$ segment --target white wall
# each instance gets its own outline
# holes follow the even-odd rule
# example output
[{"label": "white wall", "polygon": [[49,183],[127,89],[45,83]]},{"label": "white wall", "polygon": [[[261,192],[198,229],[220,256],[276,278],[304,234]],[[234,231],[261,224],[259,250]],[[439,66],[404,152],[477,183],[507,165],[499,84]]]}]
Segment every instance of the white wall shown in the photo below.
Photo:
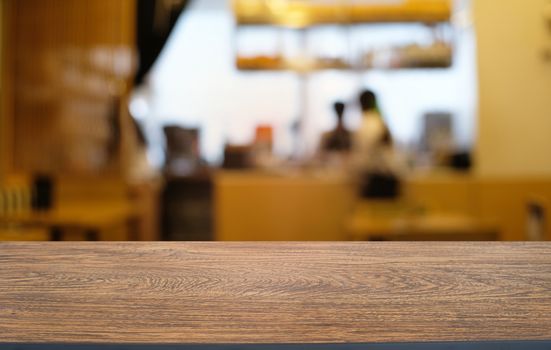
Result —
[{"label": "white wall", "polygon": [[[289,154],[293,146],[289,128],[300,113],[300,84],[294,74],[276,73],[240,73],[234,68],[234,23],[226,0],[196,0],[180,22],[152,73],[152,87],[153,95],[151,108],[152,124],[176,123],[189,126],[199,126],[202,130],[202,152],[210,160],[219,159],[225,141],[243,143],[251,141],[255,125],[266,122],[274,125],[276,130],[276,150],[283,155]],[[458,32],[456,63],[452,69],[432,71],[426,70],[389,72],[374,71],[363,74],[329,72],[312,75],[309,80],[307,96],[306,137],[300,149],[315,150],[320,133],[333,127],[335,121],[331,105],[337,98],[355,102],[360,89],[367,85],[379,94],[382,110],[397,140],[405,144],[417,140],[423,113],[435,111],[448,111],[454,113],[457,143],[464,146],[471,145],[476,113],[476,67],[473,34],[470,27]],[[423,39],[426,34],[418,35],[407,26],[369,26],[361,35],[365,40],[386,43],[389,38],[400,40]],[[358,123],[357,111],[351,110],[347,118],[351,128]]]},{"label": "white wall", "polygon": [[477,168],[480,175],[487,176],[551,176],[551,62],[545,62],[542,57],[542,50],[547,46],[551,46],[551,30],[547,28],[543,18],[543,9],[548,0],[474,0],[475,23],[477,28],[479,79],[479,132],[477,150]]}]

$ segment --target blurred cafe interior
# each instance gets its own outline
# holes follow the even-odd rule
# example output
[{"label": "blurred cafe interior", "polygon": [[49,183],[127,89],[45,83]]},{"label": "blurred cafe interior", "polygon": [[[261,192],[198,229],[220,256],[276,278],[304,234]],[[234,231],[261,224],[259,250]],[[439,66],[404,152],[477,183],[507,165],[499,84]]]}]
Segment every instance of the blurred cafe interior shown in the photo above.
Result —
[{"label": "blurred cafe interior", "polygon": [[10,241],[536,241],[551,239],[551,0],[187,0],[0,0],[0,97],[0,241]]}]

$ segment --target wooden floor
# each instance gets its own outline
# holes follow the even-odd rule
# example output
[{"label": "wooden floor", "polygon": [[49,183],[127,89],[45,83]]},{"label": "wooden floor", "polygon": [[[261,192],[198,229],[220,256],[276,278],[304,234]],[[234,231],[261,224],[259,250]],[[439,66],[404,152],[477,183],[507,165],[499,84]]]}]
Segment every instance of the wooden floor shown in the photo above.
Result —
[{"label": "wooden floor", "polygon": [[352,342],[474,340],[551,339],[551,244],[535,243],[275,243],[53,243],[44,244],[0,243],[0,342],[111,342],[187,343]]}]

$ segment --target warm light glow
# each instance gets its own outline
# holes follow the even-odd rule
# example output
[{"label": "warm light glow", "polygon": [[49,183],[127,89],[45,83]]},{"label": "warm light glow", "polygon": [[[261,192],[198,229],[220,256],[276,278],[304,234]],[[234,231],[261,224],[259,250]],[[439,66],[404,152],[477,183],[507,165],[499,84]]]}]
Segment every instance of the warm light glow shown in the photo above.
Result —
[{"label": "warm light glow", "polygon": [[444,22],[450,19],[452,6],[450,0],[321,0],[315,1],[293,0],[234,0],[234,7],[235,17],[239,23],[259,23],[274,24],[291,27],[305,27],[312,24],[358,22],[382,22],[395,21],[410,22],[414,21],[427,22]]}]

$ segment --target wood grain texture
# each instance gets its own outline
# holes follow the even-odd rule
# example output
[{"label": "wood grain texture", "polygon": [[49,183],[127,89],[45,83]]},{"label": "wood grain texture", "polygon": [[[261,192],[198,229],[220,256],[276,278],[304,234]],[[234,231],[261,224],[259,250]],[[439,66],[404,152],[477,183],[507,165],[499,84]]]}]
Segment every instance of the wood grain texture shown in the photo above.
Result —
[{"label": "wood grain texture", "polygon": [[150,342],[154,343],[287,342],[365,342],[398,341],[551,339],[551,245],[535,243],[204,243],[6,243],[0,245],[0,342]]}]

